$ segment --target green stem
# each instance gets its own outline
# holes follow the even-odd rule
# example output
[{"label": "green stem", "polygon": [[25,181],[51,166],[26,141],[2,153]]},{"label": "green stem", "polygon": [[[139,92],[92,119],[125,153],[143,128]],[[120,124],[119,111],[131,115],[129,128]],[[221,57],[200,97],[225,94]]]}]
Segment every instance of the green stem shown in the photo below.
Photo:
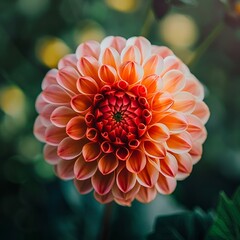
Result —
[{"label": "green stem", "polygon": [[220,22],[212,31],[207,37],[200,45],[195,52],[193,56],[190,60],[188,64],[189,68],[193,68],[197,62],[198,62],[201,57],[206,51],[209,47],[219,35],[222,31],[224,28],[224,22]]},{"label": "green stem", "polygon": [[140,35],[145,37],[147,38],[149,36],[150,30],[155,18],[154,19],[154,15],[152,11],[152,7],[151,2],[153,1],[149,1],[147,8],[145,18],[144,16],[144,20],[141,31],[140,30]]},{"label": "green stem", "polygon": [[111,217],[112,213],[113,203],[109,203],[104,206],[103,215],[101,226],[99,238],[101,240],[109,240],[110,238],[110,233]]}]

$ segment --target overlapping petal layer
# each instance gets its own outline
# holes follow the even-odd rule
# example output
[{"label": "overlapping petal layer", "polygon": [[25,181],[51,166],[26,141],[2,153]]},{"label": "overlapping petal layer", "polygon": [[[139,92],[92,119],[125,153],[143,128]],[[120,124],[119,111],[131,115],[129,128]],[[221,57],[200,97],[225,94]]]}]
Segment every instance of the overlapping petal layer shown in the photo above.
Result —
[{"label": "overlapping petal layer", "polygon": [[160,46],[152,46],[148,40],[142,37],[134,37],[127,40],[121,37],[107,37],[100,43],[93,41],[85,42],[78,47],[75,54],[68,55],[59,61],[58,68],[50,70],[46,75],[42,84],[42,92],[37,99],[36,108],[39,114],[35,122],[34,129],[35,136],[41,141],[45,143],[44,154],[46,161],[54,166],[56,174],[63,179],[74,179],[75,186],[82,195],[93,191],[95,198],[103,204],[114,200],[119,204],[129,206],[134,199],[144,203],[152,201],[158,192],[162,194],[169,194],[174,191],[177,181],[186,178],[191,173],[193,165],[200,160],[202,153],[202,147],[207,135],[204,125],[209,117],[209,111],[207,105],[203,102],[204,92],[201,83],[193,76],[185,65],[168,48]]}]

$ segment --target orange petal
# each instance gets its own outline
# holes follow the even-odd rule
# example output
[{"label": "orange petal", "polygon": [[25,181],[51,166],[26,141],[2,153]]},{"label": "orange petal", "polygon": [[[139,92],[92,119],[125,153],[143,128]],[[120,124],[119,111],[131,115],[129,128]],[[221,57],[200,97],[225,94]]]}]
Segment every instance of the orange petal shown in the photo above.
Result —
[{"label": "orange petal", "polygon": [[94,196],[96,200],[102,204],[106,204],[111,202],[112,200],[113,202],[113,196],[111,192],[108,193],[104,195],[100,195],[96,192],[94,192]]},{"label": "orange petal", "polygon": [[149,188],[143,187],[141,186],[139,191],[137,195],[136,194],[136,199],[141,202],[144,203],[148,203],[152,201],[156,198],[157,192],[155,187]]},{"label": "orange petal", "polygon": [[179,92],[181,93],[177,93],[174,97],[174,103],[172,107],[172,109],[173,109],[180,112],[188,113],[192,113],[195,108],[196,104],[196,101],[193,95],[187,92]]},{"label": "orange petal", "polygon": [[165,92],[157,92],[153,97],[151,101],[151,107],[153,111],[157,112],[161,112],[166,111],[173,105],[174,101],[172,97],[169,93]]},{"label": "orange petal", "polygon": [[86,162],[81,154],[76,161],[74,165],[74,174],[76,179],[80,180],[84,180],[88,179],[93,176],[97,169],[97,162]]},{"label": "orange petal", "polygon": [[147,157],[147,161],[152,165],[159,171],[161,171],[160,166],[160,160],[162,159],[156,158]]},{"label": "orange petal", "polygon": [[146,77],[153,74],[160,75],[161,72],[163,68],[163,60],[160,56],[156,55],[152,55],[144,64],[143,69],[144,67],[144,77]]},{"label": "orange petal", "polygon": [[64,106],[59,106],[61,107],[56,108],[52,113],[50,117],[51,122],[56,126],[59,127],[65,127],[71,118],[75,117],[76,115],[76,114],[71,108]]},{"label": "orange petal", "polygon": [[139,184],[145,187],[150,187],[150,188],[154,186],[155,185],[158,178],[159,173],[157,169],[151,164],[147,162],[146,166],[145,167],[141,172],[137,174],[137,180]]},{"label": "orange petal", "polygon": [[156,188],[158,192],[165,195],[170,194],[175,190],[177,183],[176,184],[176,179],[174,178],[166,177],[160,173],[159,172],[159,176],[156,184]]},{"label": "orange petal", "polygon": [[43,124],[41,118],[41,116],[38,116],[35,121],[34,126],[34,135],[39,141],[44,142],[45,142],[45,134],[46,128]]},{"label": "orange petal", "polygon": [[81,141],[76,141],[70,138],[71,137],[66,137],[66,138],[62,140],[58,146],[58,155],[62,158],[68,160],[70,160],[80,155],[84,142],[80,140]]},{"label": "orange petal", "polygon": [[99,89],[98,85],[95,80],[90,77],[86,76],[84,77],[80,77],[77,82],[77,88],[80,93],[85,94],[95,94],[97,93]]},{"label": "orange petal", "polygon": [[98,171],[93,175],[92,180],[92,184],[94,189],[99,195],[103,195],[107,194],[111,190],[115,180],[115,173],[113,172],[107,175],[103,175],[100,171]]},{"label": "orange petal", "polygon": [[157,124],[151,125],[147,131],[147,135],[150,140],[155,142],[159,142],[166,141],[169,137],[169,131],[167,127],[164,124],[158,123]]},{"label": "orange petal", "polygon": [[101,61],[102,64],[110,66],[114,68],[114,70],[115,68],[116,70],[120,63],[120,56],[116,49],[115,49],[111,47],[107,48],[106,48],[103,52],[102,56],[100,57]]},{"label": "orange petal", "polygon": [[102,65],[99,69],[99,78],[105,83],[110,85],[114,83],[117,79],[117,75],[116,70],[112,67],[108,65]]},{"label": "orange petal", "polygon": [[188,125],[188,123],[184,115],[185,114],[174,112],[169,114],[160,120],[162,124],[166,125],[168,129],[169,129],[171,133],[178,133],[183,131],[187,129]]},{"label": "orange petal", "polygon": [[74,167],[75,160],[70,160],[68,161],[64,160],[60,160],[57,165],[54,166],[54,168],[56,175],[60,178],[64,180],[69,180],[74,178],[73,165]]},{"label": "orange petal", "polygon": [[167,141],[167,145],[169,150],[175,153],[179,154],[188,152],[192,147],[192,143],[190,134],[186,132],[180,132],[182,133],[175,134],[170,136],[170,137]]},{"label": "orange petal", "polygon": [[125,147],[122,147],[118,148],[116,152],[116,156],[117,156],[119,160],[125,161],[129,156],[129,154],[130,154],[128,149]]},{"label": "orange petal", "polygon": [[68,66],[59,70],[57,75],[56,77],[58,84],[67,90],[75,94],[78,93],[76,86],[77,79],[81,76],[79,74],[76,70],[76,69],[70,66]]},{"label": "orange petal", "polygon": [[165,58],[164,59],[164,65],[163,70],[160,76],[162,77],[164,74],[171,70],[177,69],[175,70],[177,70],[181,69],[182,65],[182,63],[176,56],[172,55],[173,56],[168,56]]},{"label": "orange petal", "polygon": [[126,166],[127,170],[133,173],[138,173],[143,170],[146,164],[146,156],[144,152],[139,150],[134,150],[130,156],[127,160],[126,162]]},{"label": "orange petal", "polygon": [[57,154],[57,148],[56,146],[52,146],[47,144],[45,144],[43,151],[44,155],[44,159],[50,164],[56,165],[54,164],[56,164],[60,161],[60,157]]},{"label": "orange petal", "polygon": [[78,59],[82,58],[80,57],[88,56],[92,56],[97,59],[98,59],[100,52],[100,44],[96,41],[90,40],[88,41],[83,43],[79,45],[76,51],[77,60]]},{"label": "orange petal", "polygon": [[104,38],[102,42],[101,43],[101,47],[102,51],[109,47],[111,47],[115,49],[120,53],[121,53],[126,44],[126,39],[122,37],[116,36],[117,37],[110,36],[105,38]]},{"label": "orange petal", "polygon": [[50,85],[43,90],[42,95],[43,98],[46,102],[54,104],[61,104],[65,105],[70,103],[70,96],[63,88],[58,85]]},{"label": "orange petal", "polygon": [[55,85],[57,84],[56,77],[58,70],[56,69],[52,69],[48,71],[44,78],[42,82],[42,86],[41,84],[42,90],[43,90],[49,86],[51,85]]},{"label": "orange petal", "polygon": [[148,93],[153,93],[162,88],[162,82],[159,76],[155,74],[151,74],[153,75],[150,75],[144,78],[141,83],[143,85],[147,88]]},{"label": "orange petal", "polygon": [[184,74],[178,70],[170,70],[172,71],[168,71],[162,78],[163,82],[163,90],[171,93],[175,93],[181,91],[185,85],[186,81]]},{"label": "orange petal", "polygon": [[109,153],[111,154],[106,154],[99,160],[98,164],[98,168],[100,172],[104,175],[106,175],[114,171],[118,166],[119,161],[118,160],[115,154]]},{"label": "orange petal", "polygon": [[178,163],[178,170],[177,179],[181,180],[187,177],[191,173],[192,169],[192,164],[193,166],[192,159],[192,158],[189,153],[184,153],[186,154],[175,154],[175,157]]},{"label": "orange petal", "polygon": [[85,144],[82,149],[82,154],[86,162],[90,162],[95,160],[99,157],[101,153],[100,144],[98,143],[92,142],[88,142],[90,143]]},{"label": "orange petal", "polygon": [[49,125],[51,126],[47,127],[45,134],[45,139],[46,143],[51,144],[49,145],[57,146],[66,136],[67,138],[67,136],[66,132],[64,128],[59,128],[53,125]]},{"label": "orange petal", "polygon": [[74,182],[75,186],[79,193],[84,194],[90,193],[93,189],[92,182],[91,184],[91,179],[83,180],[83,181],[75,179],[74,178]]},{"label": "orange petal", "polygon": [[156,143],[149,141],[144,141],[143,146],[144,151],[146,155],[150,156],[148,157],[159,158],[163,158],[166,154],[166,150],[164,146],[160,143]]},{"label": "orange petal", "polygon": [[194,141],[192,147],[192,148],[189,152],[190,156],[191,154],[193,164],[196,164],[201,158],[203,149],[202,147],[202,143],[197,142],[199,141]]},{"label": "orange petal", "polygon": [[44,106],[40,114],[42,123],[47,127],[51,125],[52,125],[50,118],[51,115],[54,110],[55,110],[56,106],[57,105],[48,104]]},{"label": "orange petal", "polygon": [[204,96],[204,89],[201,83],[191,74],[191,75],[187,77],[186,85],[185,86],[183,90],[184,91],[188,92],[192,94],[200,100],[203,100]]},{"label": "orange petal", "polygon": [[201,101],[202,102],[197,102],[194,110],[192,113],[193,114],[199,118],[200,118],[203,123],[203,124],[207,124],[206,123],[208,120],[210,116],[210,112],[208,107],[205,103]]},{"label": "orange petal", "polygon": [[77,112],[81,113],[85,113],[89,110],[92,105],[92,99],[89,97],[85,95],[81,94],[80,94],[78,95],[77,95],[71,99],[71,107]]},{"label": "orange petal", "polygon": [[162,174],[168,177],[175,177],[178,171],[178,163],[176,159],[172,154],[168,153],[167,154],[164,159],[161,159],[160,162],[160,169]]},{"label": "orange petal", "polygon": [[141,60],[141,57],[139,49],[135,46],[126,46],[121,53],[121,62],[124,63],[128,61],[135,62],[139,64],[140,64]]},{"label": "orange petal", "polygon": [[160,46],[152,45],[152,54],[156,54],[162,57],[162,58],[166,58],[168,56],[174,55],[172,51],[168,48],[164,46]]},{"label": "orange petal", "polygon": [[125,167],[119,171],[116,178],[116,182],[118,187],[121,191],[125,193],[129,191],[135,186],[136,180],[136,174],[129,172]]},{"label": "orange petal", "polygon": [[68,54],[66,55],[61,59],[60,60],[58,63],[58,69],[65,68],[63,67],[70,66],[76,68],[77,59],[75,54]]},{"label": "orange petal", "polygon": [[35,107],[38,113],[41,113],[42,112],[44,107],[47,105],[49,105],[49,103],[48,103],[43,99],[42,94],[43,93],[40,93],[37,98],[36,100]]},{"label": "orange petal", "polygon": [[130,84],[134,84],[138,82],[142,79],[143,75],[143,68],[139,65],[134,62],[129,61],[122,64],[119,69],[119,74],[122,80],[124,80]]}]

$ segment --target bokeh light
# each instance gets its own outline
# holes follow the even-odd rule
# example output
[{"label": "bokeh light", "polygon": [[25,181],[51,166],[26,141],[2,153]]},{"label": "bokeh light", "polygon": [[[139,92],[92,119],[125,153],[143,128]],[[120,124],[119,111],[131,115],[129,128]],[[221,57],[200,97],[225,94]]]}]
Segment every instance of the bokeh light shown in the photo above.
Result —
[{"label": "bokeh light", "polygon": [[140,2],[138,1],[140,0],[105,0],[106,4],[111,8],[118,11],[123,12],[131,12],[135,11],[138,7]]},{"label": "bokeh light", "polygon": [[70,53],[70,49],[64,42],[64,41],[58,38],[50,36],[47,36],[42,38],[37,42],[36,47],[36,54],[38,59],[44,64],[50,68],[52,68],[56,67],[59,60],[65,55],[69,53]]}]

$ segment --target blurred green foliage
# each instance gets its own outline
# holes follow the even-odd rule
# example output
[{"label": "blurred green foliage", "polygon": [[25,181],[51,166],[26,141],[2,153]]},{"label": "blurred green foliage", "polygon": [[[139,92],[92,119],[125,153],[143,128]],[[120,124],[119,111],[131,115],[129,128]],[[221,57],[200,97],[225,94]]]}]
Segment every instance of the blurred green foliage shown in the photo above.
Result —
[{"label": "blurred green foliage", "polygon": [[[170,17],[175,13],[187,16],[192,25],[196,26],[194,31],[189,28],[186,33],[195,34],[195,40],[182,48],[177,44],[180,35],[169,36],[176,40],[170,43],[162,33],[162,21],[154,20],[152,16],[148,16],[149,2],[142,0],[121,1],[120,7],[108,0],[1,0],[0,5],[0,145],[0,187],[1,191],[0,204],[0,239],[22,240],[43,239],[73,240],[78,239],[95,239],[101,227],[101,222],[103,207],[95,201],[92,195],[80,196],[73,187],[71,182],[63,182],[55,177],[51,166],[45,163],[42,156],[42,145],[33,137],[32,132],[33,125],[36,114],[34,104],[37,96],[41,90],[41,81],[49,68],[40,52],[42,39],[57,39],[58,46],[64,46],[65,51],[73,51],[80,42],[91,37],[99,40],[106,35],[120,35],[127,37],[138,35],[144,32],[153,44],[170,46],[180,58],[187,61],[201,42],[208,36],[211,31],[224,17],[224,6],[217,0],[210,1],[206,0],[198,1],[197,5],[187,5],[173,6],[166,17]],[[155,217],[161,214],[175,213],[184,209],[192,209],[198,206],[206,211],[216,206],[219,191],[223,190],[227,195],[231,195],[240,183],[240,99],[239,95],[240,83],[240,29],[225,26],[223,31],[198,62],[191,70],[206,87],[206,101],[210,108],[211,117],[207,125],[208,133],[208,138],[204,146],[204,152],[202,160],[195,166],[190,177],[179,184],[173,196],[159,196],[153,203],[145,205],[135,202],[130,209],[115,205],[113,209],[111,235],[111,239],[143,239],[152,229]],[[50,56],[54,56],[58,53],[57,48],[50,51]],[[180,29],[179,34],[185,29]]]}]

